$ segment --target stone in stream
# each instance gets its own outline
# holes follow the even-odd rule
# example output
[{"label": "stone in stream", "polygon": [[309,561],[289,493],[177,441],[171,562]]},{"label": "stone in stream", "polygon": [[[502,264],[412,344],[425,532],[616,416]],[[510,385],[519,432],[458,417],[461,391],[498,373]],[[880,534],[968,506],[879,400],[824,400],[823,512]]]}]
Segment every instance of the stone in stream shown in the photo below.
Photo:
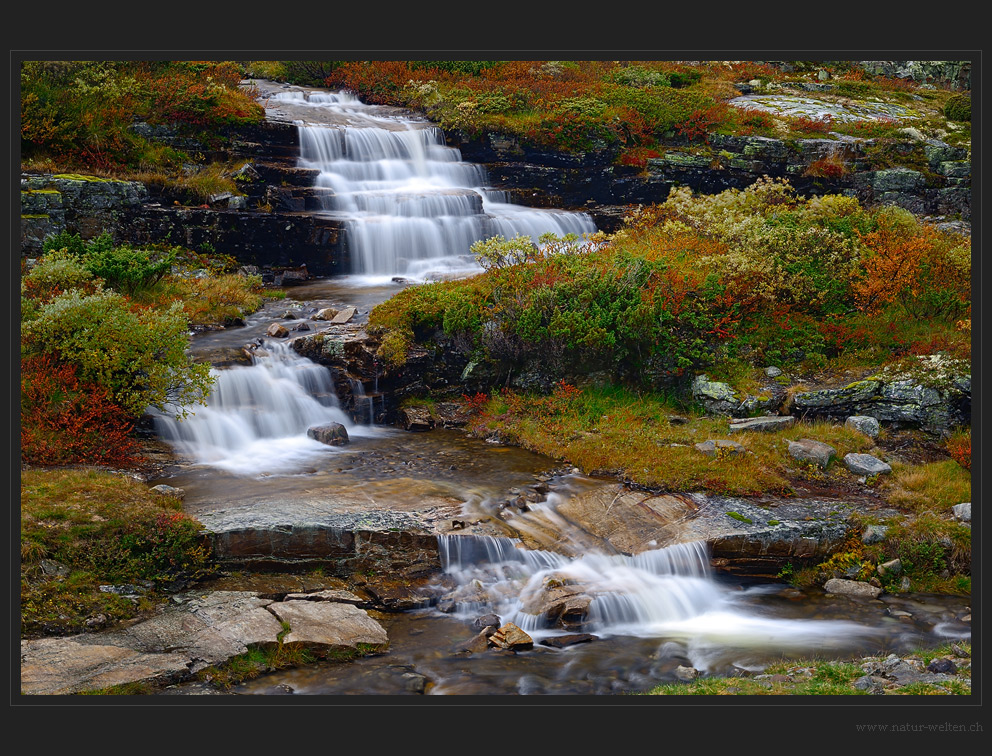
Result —
[{"label": "stone in stream", "polygon": [[698,670],[692,667],[688,667],[680,665],[675,668],[674,674],[677,679],[688,682],[697,678],[700,674]]},{"label": "stone in stream", "polygon": [[827,593],[852,597],[859,597],[876,598],[882,593],[882,589],[865,582],[834,578],[829,580],[824,584],[824,588]]},{"label": "stone in stream", "polygon": [[817,465],[823,469],[828,467],[832,458],[836,455],[836,449],[829,445],[812,439],[800,439],[796,441],[789,441],[788,450],[792,457],[802,462],[809,462]]},{"label": "stone in stream", "polygon": [[724,454],[741,455],[746,452],[745,447],[738,443],[733,441],[719,439],[715,441],[711,439],[694,445],[694,448],[707,456],[714,457]]},{"label": "stone in stream", "polygon": [[462,643],[455,649],[457,653],[464,653],[475,654],[482,653],[488,650],[490,646],[490,637],[495,634],[497,628],[487,627],[482,630],[466,642]]},{"label": "stone in stream", "polygon": [[335,314],[330,321],[333,324],[344,324],[351,320],[358,310],[354,307],[346,307]]},{"label": "stone in stream", "polygon": [[284,326],[278,323],[271,323],[266,332],[269,337],[278,338],[285,338],[289,332]]},{"label": "stone in stream", "polygon": [[336,317],[339,311],[335,308],[322,308],[313,315],[311,317],[312,320],[329,321]]},{"label": "stone in stream", "polygon": [[500,617],[491,613],[478,618],[472,622],[472,627],[476,629],[480,629],[484,630],[488,628],[496,628],[500,627],[501,621]]},{"label": "stone in stream", "polygon": [[765,417],[734,419],[730,420],[729,427],[729,432],[759,431],[764,432],[772,432],[788,428],[794,425],[795,421],[795,417],[791,416],[769,416]]},{"label": "stone in stream", "polygon": [[893,468],[888,464],[871,455],[866,454],[848,453],[844,458],[844,463],[848,470],[857,475],[865,475],[867,476],[891,473]]},{"label": "stone in stream", "polygon": [[493,646],[500,648],[512,650],[523,650],[532,648],[534,644],[533,639],[519,627],[512,623],[508,623],[499,629],[488,638],[488,643]]},{"label": "stone in stream", "polygon": [[308,428],[307,433],[308,437],[312,438],[322,443],[333,446],[346,445],[349,441],[349,437],[347,431],[343,425],[335,422],[331,422],[324,425]]},{"label": "stone in stream", "polygon": [[581,643],[589,642],[598,639],[598,636],[587,633],[576,633],[564,635],[548,637],[540,641],[541,645],[557,648],[563,648]]}]

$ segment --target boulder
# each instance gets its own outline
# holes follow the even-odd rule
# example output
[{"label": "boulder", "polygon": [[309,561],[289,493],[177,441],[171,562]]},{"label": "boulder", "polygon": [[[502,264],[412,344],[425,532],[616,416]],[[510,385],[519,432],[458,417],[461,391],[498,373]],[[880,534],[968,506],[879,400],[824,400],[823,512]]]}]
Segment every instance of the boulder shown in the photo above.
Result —
[{"label": "boulder", "polygon": [[307,433],[308,436],[322,443],[333,446],[346,445],[349,441],[349,437],[346,428],[340,423],[332,422],[319,426],[315,426],[308,428]]},{"label": "boulder", "polygon": [[694,448],[707,456],[714,457],[722,454],[743,455],[746,451],[745,447],[738,443],[733,441],[717,439],[719,440],[708,440],[694,445]]},{"label": "boulder", "polygon": [[954,517],[961,522],[971,522],[971,503],[968,502],[955,505],[951,507]]},{"label": "boulder", "polygon": [[355,307],[346,307],[335,314],[330,321],[333,324],[345,324],[353,318],[357,311]]},{"label": "boulder", "polygon": [[406,407],[401,409],[398,414],[400,423],[405,430],[412,431],[426,431],[432,429],[435,424],[429,410],[426,407],[419,406],[415,407]]},{"label": "boulder", "polygon": [[753,418],[731,419],[729,426],[729,432],[742,432],[747,431],[772,432],[788,428],[794,425],[795,421],[795,417],[791,416],[772,416],[768,417],[759,417]]},{"label": "boulder", "polygon": [[895,559],[878,565],[877,570],[878,574],[883,576],[890,573],[897,574],[902,571],[902,565],[901,560]]},{"label": "boulder", "polygon": [[775,366],[769,366],[764,369],[765,375],[772,378],[776,377],[781,376],[783,371],[779,368]]},{"label": "boulder", "polygon": [[282,325],[278,323],[271,323],[266,332],[269,337],[278,338],[284,338],[288,336],[288,330]]},{"label": "boulder", "polygon": [[587,617],[592,597],[585,593],[582,586],[560,583],[556,578],[545,582],[542,590],[532,591],[521,597],[523,602],[521,608],[525,613],[541,617],[546,625],[573,628],[580,626]]},{"label": "boulder", "polygon": [[703,374],[696,377],[692,387],[693,397],[703,405],[708,412],[715,414],[730,414],[738,408],[742,400],[734,391],[728,383],[711,381]]},{"label": "boulder", "polygon": [[160,484],[150,488],[150,490],[160,494],[177,498],[181,500],[185,498],[185,492],[183,489],[162,484]]},{"label": "boulder", "polygon": [[889,474],[892,470],[891,466],[875,457],[867,454],[850,453],[844,456],[844,463],[848,470],[857,475],[862,475],[869,476],[883,474]]},{"label": "boulder", "polygon": [[836,449],[829,445],[812,439],[800,439],[796,441],[790,441],[788,445],[789,454],[794,458],[802,462],[809,462],[817,465],[823,469],[828,467],[832,458],[837,455]]},{"label": "boulder", "polygon": [[473,621],[472,627],[476,629],[483,630],[490,628],[494,629],[500,627],[501,619],[496,615],[491,613],[480,617]]},{"label": "boulder", "polygon": [[677,679],[688,682],[697,678],[700,674],[698,670],[692,667],[688,667],[680,665],[675,668],[674,674]]},{"label": "boulder", "polygon": [[325,308],[318,310],[314,315],[310,316],[312,320],[329,321],[338,315],[339,311],[335,308]]},{"label": "boulder", "polygon": [[526,633],[513,623],[508,623],[499,629],[488,638],[488,643],[493,646],[500,648],[512,650],[525,650],[533,647],[534,643],[532,638]]},{"label": "boulder", "polygon": [[845,421],[845,426],[853,429],[865,435],[873,438],[878,436],[880,429],[879,421],[874,417],[862,415],[851,415]]},{"label": "boulder", "polygon": [[825,591],[829,593],[851,597],[856,597],[877,598],[882,592],[881,588],[865,582],[834,578],[827,581],[824,585]]},{"label": "boulder", "polygon": [[886,538],[888,531],[888,527],[881,525],[869,525],[864,530],[862,534],[862,542],[869,545],[881,542]]}]

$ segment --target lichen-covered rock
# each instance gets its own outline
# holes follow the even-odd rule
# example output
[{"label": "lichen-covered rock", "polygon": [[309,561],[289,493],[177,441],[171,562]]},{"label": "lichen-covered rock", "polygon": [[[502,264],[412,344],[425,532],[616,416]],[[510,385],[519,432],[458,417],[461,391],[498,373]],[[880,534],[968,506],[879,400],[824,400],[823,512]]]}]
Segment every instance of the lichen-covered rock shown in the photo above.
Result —
[{"label": "lichen-covered rock", "polygon": [[731,386],[725,382],[711,381],[704,373],[696,377],[692,387],[693,397],[703,405],[708,412],[716,414],[732,414],[740,405],[743,398],[736,394]]},{"label": "lichen-covered rock", "polygon": [[864,530],[862,534],[862,542],[869,545],[884,541],[888,532],[888,527],[883,525],[869,525]]},{"label": "lichen-covered rock", "polygon": [[729,454],[738,455],[746,453],[745,447],[736,442],[722,439],[716,440],[711,439],[694,445],[694,448],[707,456],[715,457],[721,454]]},{"label": "lichen-covered rock", "polygon": [[[825,389],[795,394],[791,410],[802,417],[817,417],[846,418],[853,415],[866,415],[896,427],[913,427],[937,434],[947,434],[956,426],[970,423],[971,375],[948,375],[935,380],[934,385],[924,385],[921,378],[878,375],[837,389]],[[921,371],[935,377],[940,367],[921,362]]]},{"label": "lichen-covered rock", "polygon": [[865,435],[873,438],[877,437],[880,431],[880,426],[878,420],[874,417],[862,415],[849,416],[845,421],[845,426],[853,429]]}]

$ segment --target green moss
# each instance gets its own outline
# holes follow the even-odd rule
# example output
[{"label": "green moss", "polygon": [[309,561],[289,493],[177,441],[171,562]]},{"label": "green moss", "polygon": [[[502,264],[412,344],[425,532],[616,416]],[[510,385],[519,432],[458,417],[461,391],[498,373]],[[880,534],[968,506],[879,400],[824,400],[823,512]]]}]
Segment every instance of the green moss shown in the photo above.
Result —
[{"label": "green moss", "polygon": [[66,173],[64,174],[56,174],[51,178],[96,183],[127,183],[119,180],[103,178],[84,174]]},{"label": "green moss", "polygon": [[726,514],[730,517],[739,521],[749,524],[753,524],[753,521],[749,518],[737,512],[733,511],[728,511]]},{"label": "green moss", "polygon": [[23,219],[48,219],[51,217],[47,214],[22,214],[21,217]]}]

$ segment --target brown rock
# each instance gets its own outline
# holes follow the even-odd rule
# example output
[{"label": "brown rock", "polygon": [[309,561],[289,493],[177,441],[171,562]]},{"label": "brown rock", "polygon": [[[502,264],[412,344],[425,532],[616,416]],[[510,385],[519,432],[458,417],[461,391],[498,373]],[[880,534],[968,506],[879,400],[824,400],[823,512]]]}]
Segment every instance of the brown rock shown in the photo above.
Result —
[{"label": "brown rock", "polygon": [[388,638],[384,629],[364,611],[350,604],[332,602],[295,600],[271,604],[269,608],[281,622],[289,623],[291,630],[283,639],[284,645],[328,650],[344,648],[358,650],[360,644],[382,650],[388,645]]},{"label": "brown rock", "polygon": [[532,638],[526,633],[513,623],[508,623],[500,628],[488,638],[488,643],[499,648],[513,650],[525,650],[533,647],[534,643]]},{"label": "brown rock", "polygon": [[271,323],[266,332],[269,337],[278,338],[284,338],[288,336],[288,330],[282,325],[278,323]]}]

